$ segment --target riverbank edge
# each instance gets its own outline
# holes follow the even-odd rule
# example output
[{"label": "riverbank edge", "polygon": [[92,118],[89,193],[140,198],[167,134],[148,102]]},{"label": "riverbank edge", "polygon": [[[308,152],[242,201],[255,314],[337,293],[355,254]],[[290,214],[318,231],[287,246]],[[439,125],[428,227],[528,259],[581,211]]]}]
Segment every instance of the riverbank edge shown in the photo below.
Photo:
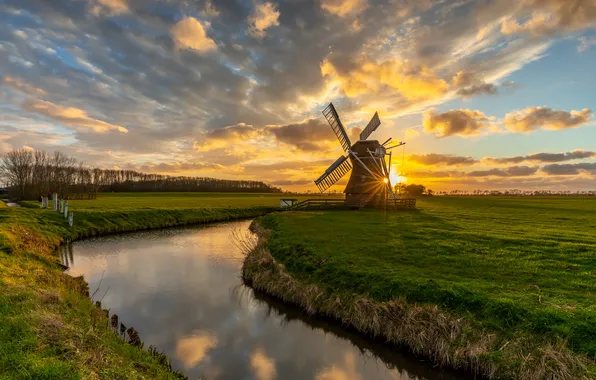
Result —
[{"label": "riverbank edge", "polygon": [[[109,314],[93,303],[86,283],[82,277],[72,277],[65,273],[56,252],[60,245],[88,237],[152,229],[216,223],[257,217],[277,209],[272,207],[210,208],[179,210],[148,209],[144,210],[77,212],[77,222],[72,229],[58,213],[45,210],[23,208],[2,210],[0,226],[0,283],[4,289],[0,297],[0,343],[0,377],[19,378],[43,377],[60,379],[94,377],[117,376],[116,372],[125,373],[127,378],[172,378],[176,373],[171,370],[168,358],[153,347],[151,352],[131,346],[119,337],[116,331],[109,329]],[[51,332],[57,329],[62,329],[81,339],[74,339]],[[105,362],[111,360],[115,368],[111,369]],[[106,326],[103,332],[95,326]],[[91,347],[88,340],[95,341]]]},{"label": "riverbank edge", "polygon": [[399,298],[386,302],[378,302],[364,296],[344,293],[339,290],[333,294],[327,293],[314,284],[299,280],[292,276],[282,264],[278,263],[266,247],[270,232],[262,227],[257,218],[251,225],[251,230],[258,236],[255,244],[244,243],[245,257],[242,268],[242,278],[245,283],[255,289],[301,308],[308,314],[327,317],[369,336],[386,339],[389,344],[404,345],[416,354],[431,358],[437,365],[465,370],[490,379],[589,379],[595,376],[588,370],[594,364],[585,357],[570,352],[563,341],[557,342],[548,341],[532,336],[519,336],[514,340],[505,338],[477,326],[473,321],[441,311],[437,306],[411,304]]}]

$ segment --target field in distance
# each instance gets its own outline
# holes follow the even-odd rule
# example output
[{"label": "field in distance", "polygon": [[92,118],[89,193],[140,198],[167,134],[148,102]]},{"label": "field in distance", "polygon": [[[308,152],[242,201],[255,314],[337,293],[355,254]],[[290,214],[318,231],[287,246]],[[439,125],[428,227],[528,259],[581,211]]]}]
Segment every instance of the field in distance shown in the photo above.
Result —
[{"label": "field in distance", "polygon": [[[316,194],[305,196],[298,196],[276,193],[218,193],[196,192],[141,192],[137,193],[98,193],[97,199],[91,200],[69,200],[69,209],[76,211],[95,211],[112,210],[116,211],[148,209],[182,209],[235,207],[256,207],[260,206],[279,207],[280,199],[285,198],[300,199],[298,200],[321,198],[343,198],[343,194],[329,195]],[[39,202],[22,202],[30,207],[39,207]]]},{"label": "field in distance", "polygon": [[401,296],[412,302],[437,305],[442,309],[470,318],[503,335],[513,337],[520,332],[567,339],[572,351],[596,356],[596,308],[593,301],[596,291],[596,197],[426,197],[418,200],[418,210],[383,213],[375,210],[277,213],[264,216],[263,225],[274,231],[268,244],[272,253],[294,276],[317,284],[331,292],[343,291],[352,294],[366,295],[380,302]]}]

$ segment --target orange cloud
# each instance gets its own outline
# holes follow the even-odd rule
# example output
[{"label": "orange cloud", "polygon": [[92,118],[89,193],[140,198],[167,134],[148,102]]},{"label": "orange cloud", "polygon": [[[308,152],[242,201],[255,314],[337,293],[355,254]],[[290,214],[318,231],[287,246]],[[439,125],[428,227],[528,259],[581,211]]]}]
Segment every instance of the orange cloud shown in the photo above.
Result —
[{"label": "orange cloud", "polygon": [[234,144],[240,143],[244,143],[249,140],[259,137],[263,132],[246,123],[239,123],[234,125],[208,131],[204,132],[201,137],[194,142],[194,149],[198,151],[204,152],[222,148],[227,148]]},{"label": "orange cloud", "polygon": [[78,130],[82,128],[86,128],[96,133],[104,133],[114,131],[124,133],[128,133],[127,129],[121,126],[108,123],[88,116],[85,110],[73,107],[63,107],[47,101],[37,100],[28,100],[23,103],[22,108],[30,112],[34,112],[53,119],[66,126],[71,126]]},{"label": "orange cloud", "polygon": [[271,380],[276,378],[276,370],[274,361],[264,353],[262,349],[258,348],[250,357],[250,365],[258,380]]},{"label": "orange cloud", "polygon": [[204,54],[216,50],[217,46],[214,40],[209,37],[200,21],[193,17],[186,17],[174,25],[170,30],[177,47],[183,49],[190,49],[200,54]]},{"label": "orange cloud", "polygon": [[585,1],[555,0],[526,0],[525,3],[527,9],[530,14],[526,21],[521,24],[516,18],[510,18],[504,21],[501,26],[501,32],[506,35],[526,33],[539,36],[550,34],[562,31],[575,32],[596,25],[596,2],[589,0]]},{"label": "orange cloud", "polygon": [[427,154],[419,155],[413,154],[408,157],[408,161],[427,166],[437,165],[460,166],[472,165],[478,162],[477,160],[471,157],[467,156],[462,156],[448,155],[431,153]]},{"label": "orange cloud", "polygon": [[208,333],[200,332],[189,336],[184,337],[177,342],[176,349],[176,354],[178,358],[183,364],[185,368],[193,368],[202,361],[208,351],[216,347],[218,342],[217,337]]},{"label": "orange cloud", "polygon": [[360,13],[362,11],[368,6],[368,0],[321,0],[321,8],[330,13],[337,16],[342,17],[352,14]]},{"label": "orange cloud", "polygon": [[473,111],[466,108],[461,110],[451,110],[440,114],[436,114],[435,110],[431,110],[424,113],[423,120],[424,130],[429,133],[433,133],[438,137],[444,137],[456,135],[465,136],[478,135],[480,131],[489,126],[485,122],[490,119],[480,111]]},{"label": "orange cloud", "polygon": [[129,8],[128,0],[96,0],[91,2],[90,7],[90,13],[98,16],[102,14],[112,15],[116,15],[128,12]]},{"label": "orange cloud", "polygon": [[16,89],[27,94],[32,95],[42,96],[46,94],[44,90],[34,87],[15,78],[6,75],[3,79],[3,83]]},{"label": "orange cloud", "polygon": [[506,115],[504,123],[506,128],[513,132],[530,132],[537,129],[556,130],[560,130],[579,127],[587,123],[593,114],[591,110],[586,108],[580,111],[574,110],[569,112],[565,111],[559,111],[546,107],[532,107],[522,110],[513,112]]},{"label": "orange cloud", "polygon": [[416,67],[405,61],[389,60],[379,63],[368,60],[361,61],[356,69],[348,72],[342,72],[329,60],[325,60],[321,66],[321,73],[330,79],[338,82],[345,95],[352,98],[363,95],[377,95],[388,87],[398,91],[403,96],[411,101],[420,101],[439,97],[445,94],[449,87],[446,81],[436,78],[431,71],[424,67]]},{"label": "orange cloud", "polygon": [[266,2],[261,4],[257,4],[253,12],[249,17],[249,33],[258,38],[263,38],[266,34],[267,29],[273,26],[278,26],[280,13],[277,9],[276,5],[270,2]]}]

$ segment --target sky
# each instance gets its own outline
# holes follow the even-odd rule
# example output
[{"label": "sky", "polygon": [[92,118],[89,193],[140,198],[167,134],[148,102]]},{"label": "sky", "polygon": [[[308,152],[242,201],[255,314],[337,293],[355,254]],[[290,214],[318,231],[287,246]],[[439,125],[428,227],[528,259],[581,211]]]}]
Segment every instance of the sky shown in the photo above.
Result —
[{"label": "sky", "polygon": [[[596,0],[195,0],[1,0],[0,7],[0,154],[18,148],[60,151],[77,157],[88,165],[174,175],[261,180],[287,190],[317,191],[313,181],[342,154],[341,147],[321,112],[332,101],[353,142],[377,110],[383,124],[369,138],[407,142],[403,147],[392,149],[392,182],[421,183],[434,190],[475,189],[596,190]],[[347,176],[330,190],[342,191]]]}]

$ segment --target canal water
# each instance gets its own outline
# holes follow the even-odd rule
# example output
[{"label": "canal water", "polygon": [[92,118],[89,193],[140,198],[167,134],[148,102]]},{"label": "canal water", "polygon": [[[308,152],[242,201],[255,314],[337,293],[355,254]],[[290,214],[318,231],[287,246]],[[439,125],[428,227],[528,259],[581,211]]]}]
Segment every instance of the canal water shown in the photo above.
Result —
[{"label": "canal water", "polygon": [[307,317],[298,308],[290,307],[242,285],[240,274],[242,255],[233,238],[248,233],[249,220],[202,227],[189,227],[121,234],[78,241],[63,248],[61,256],[71,275],[84,275],[95,301],[101,300],[102,306],[119,315],[121,322],[136,329],[146,346],[155,345],[170,356],[174,368],[183,371],[189,378],[249,380],[298,379],[336,380],[401,379],[462,379],[461,375],[435,368],[427,361],[346,330],[332,323]]}]

